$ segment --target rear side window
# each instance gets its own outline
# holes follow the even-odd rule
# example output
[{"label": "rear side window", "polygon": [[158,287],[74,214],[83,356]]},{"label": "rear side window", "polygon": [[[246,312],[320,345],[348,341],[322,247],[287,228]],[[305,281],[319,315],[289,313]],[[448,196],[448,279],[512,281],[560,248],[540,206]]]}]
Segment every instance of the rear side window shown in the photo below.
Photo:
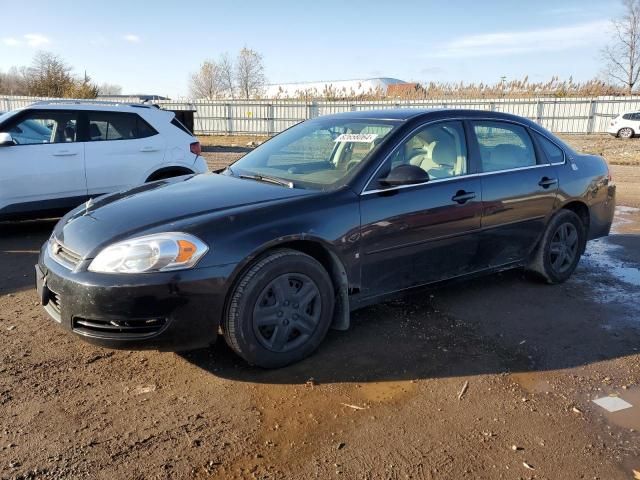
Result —
[{"label": "rear side window", "polygon": [[483,172],[488,172],[506,170],[537,165],[536,156],[531,138],[525,128],[519,125],[501,122],[487,121],[471,122],[479,145]]},{"label": "rear side window", "polygon": [[146,138],[159,133],[138,115],[131,113],[107,112],[88,112],[89,126],[89,136],[91,141],[129,140],[134,139]]},{"label": "rear side window", "polygon": [[564,160],[564,154],[563,150],[542,135],[536,134],[537,141],[545,154],[550,163],[562,163]]},{"label": "rear side window", "polygon": [[172,125],[190,135],[192,135],[192,132],[189,131],[186,126],[183,125],[175,116],[171,122]]}]

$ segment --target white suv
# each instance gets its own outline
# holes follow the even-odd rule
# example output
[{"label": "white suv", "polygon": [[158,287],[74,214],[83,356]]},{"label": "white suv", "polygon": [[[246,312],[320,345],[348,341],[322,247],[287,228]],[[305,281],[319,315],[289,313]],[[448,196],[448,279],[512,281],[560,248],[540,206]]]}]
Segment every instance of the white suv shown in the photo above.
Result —
[{"label": "white suv", "polygon": [[136,104],[113,104],[94,102],[51,101],[37,103],[25,108],[0,115],[0,220],[51,216],[71,209],[90,198],[125,189],[147,182],[181,175],[207,172],[207,166],[201,154],[199,141],[175,118],[175,114],[150,105]]},{"label": "white suv", "polygon": [[640,133],[640,112],[627,112],[620,114],[613,119],[607,129],[607,132],[617,137],[626,138],[631,138]]}]

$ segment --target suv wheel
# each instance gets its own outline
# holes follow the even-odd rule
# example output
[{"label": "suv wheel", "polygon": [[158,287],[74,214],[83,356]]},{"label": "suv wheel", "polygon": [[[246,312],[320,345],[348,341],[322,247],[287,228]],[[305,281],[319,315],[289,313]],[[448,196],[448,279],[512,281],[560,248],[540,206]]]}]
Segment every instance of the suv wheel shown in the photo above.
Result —
[{"label": "suv wheel", "polygon": [[634,135],[634,130],[628,127],[624,127],[618,131],[618,137],[623,138],[627,138],[625,139],[632,138]]},{"label": "suv wheel", "polygon": [[328,274],[321,264],[311,257],[295,250],[284,249],[274,251],[256,261],[242,277],[231,294],[223,326],[225,339],[231,348],[250,364],[266,368],[278,368],[300,360],[311,354],[325,337],[330,325],[334,308],[333,286]]},{"label": "suv wheel", "polygon": [[561,210],[551,219],[532,260],[527,269],[537,274],[550,284],[562,283],[570,277],[578,263],[586,244],[586,235],[585,228],[580,219],[575,213],[569,210]]}]

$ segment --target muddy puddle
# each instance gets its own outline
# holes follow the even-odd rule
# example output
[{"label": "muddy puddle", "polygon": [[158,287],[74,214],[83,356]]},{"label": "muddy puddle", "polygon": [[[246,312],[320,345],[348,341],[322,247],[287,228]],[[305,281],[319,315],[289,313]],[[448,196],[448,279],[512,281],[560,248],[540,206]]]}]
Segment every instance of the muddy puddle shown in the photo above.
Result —
[{"label": "muddy puddle", "polygon": [[614,323],[606,327],[610,328],[618,325],[635,325],[640,326],[640,263],[634,258],[625,257],[629,244],[640,242],[640,238],[637,232],[640,209],[632,207],[618,206],[616,210],[616,214],[610,237],[606,237],[589,242],[585,253],[575,274],[569,282],[583,286],[587,285],[593,292],[592,299],[598,303],[618,307],[619,313]]},{"label": "muddy puddle", "polygon": [[529,393],[548,393],[553,390],[550,382],[545,377],[545,373],[535,372],[522,372],[520,373],[514,373],[510,375],[510,379],[522,387],[526,391]]},{"label": "muddy puddle", "polygon": [[640,387],[633,387],[628,389],[612,392],[610,396],[619,398],[629,403],[631,407],[616,411],[610,412],[598,405],[592,403],[592,407],[595,412],[603,416],[608,423],[624,428],[636,431],[640,431]]}]

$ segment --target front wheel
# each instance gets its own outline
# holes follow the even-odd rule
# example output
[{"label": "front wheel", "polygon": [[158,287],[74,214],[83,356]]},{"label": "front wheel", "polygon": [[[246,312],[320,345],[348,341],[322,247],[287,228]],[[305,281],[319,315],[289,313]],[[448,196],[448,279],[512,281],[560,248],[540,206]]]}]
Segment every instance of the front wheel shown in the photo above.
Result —
[{"label": "front wheel", "polygon": [[547,227],[534,256],[527,268],[541,277],[549,284],[561,283],[567,280],[576,268],[586,243],[586,231],[581,219],[573,212],[569,210],[561,210],[551,219]]},{"label": "front wheel", "polygon": [[277,368],[299,361],[311,354],[319,345],[326,335],[332,319],[334,307],[334,296],[332,283],[328,274],[321,264],[308,255],[295,250],[283,249],[271,252],[255,262],[241,278],[233,290],[228,305],[223,326],[225,340],[232,349],[250,364],[266,368]]},{"label": "front wheel", "polygon": [[634,137],[634,130],[628,127],[623,127],[625,128],[620,129],[618,133],[618,137],[628,139]]}]

